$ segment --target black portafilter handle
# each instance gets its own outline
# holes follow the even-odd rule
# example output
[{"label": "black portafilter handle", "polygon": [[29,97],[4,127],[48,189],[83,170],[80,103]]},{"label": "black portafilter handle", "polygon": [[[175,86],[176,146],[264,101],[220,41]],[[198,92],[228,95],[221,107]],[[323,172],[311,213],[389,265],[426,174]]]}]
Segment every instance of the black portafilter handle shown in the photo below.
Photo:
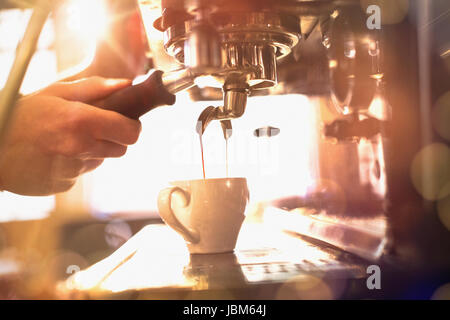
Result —
[{"label": "black portafilter handle", "polygon": [[163,72],[159,70],[155,70],[144,82],[124,88],[112,94],[105,99],[96,104],[96,106],[106,110],[109,110],[117,112],[129,118],[137,120],[143,115],[156,107],[164,105],[172,105],[175,103],[176,97],[165,88],[162,79]]}]

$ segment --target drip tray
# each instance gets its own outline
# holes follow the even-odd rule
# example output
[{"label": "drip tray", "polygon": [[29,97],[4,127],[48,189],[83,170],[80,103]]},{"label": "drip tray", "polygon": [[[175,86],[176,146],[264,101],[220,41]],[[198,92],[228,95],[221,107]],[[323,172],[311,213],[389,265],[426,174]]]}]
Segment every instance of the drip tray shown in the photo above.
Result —
[{"label": "drip tray", "polygon": [[[145,227],[109,257],[86,269],[75,274],[58,286],[61,297],[66,298],[86,297],[101,298],[119,297],[136,298],[168,298],[172,299],[219,298],[259,299],[264,298],[340,298],[349,286],[349,281],[365,281],[367,263],[357,257],[322,243],[308,241],[296,235],[273,230],[269,227],[261,224],[244,224],[241,230],[235,253],[190,255],[187,250],[184,240],[175,232],[164,225],[149,225]],[[310,294],[317,294],[313,288],[321,288],[325,296],[311,297]]]}]

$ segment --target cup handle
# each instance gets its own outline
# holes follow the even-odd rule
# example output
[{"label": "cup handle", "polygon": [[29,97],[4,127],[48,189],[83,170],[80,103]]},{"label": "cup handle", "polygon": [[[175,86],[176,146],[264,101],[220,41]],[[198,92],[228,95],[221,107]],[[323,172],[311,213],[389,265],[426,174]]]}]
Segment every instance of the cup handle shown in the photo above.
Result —
[{"label": "cup handle", "polygon": [[197,231],[191,228],[184,226],[179,220],[176,216],[172,209],[172,196],[175,192],[180,195],[184,201],[184,208],[189,204],[189,195],[186,191],[179,187],[170,187],[161,191],[158,196],[158,207],[161,217],[165,223],[182,235],[185,240],[191,243],[197,243],[200,241],[200,237]]}]

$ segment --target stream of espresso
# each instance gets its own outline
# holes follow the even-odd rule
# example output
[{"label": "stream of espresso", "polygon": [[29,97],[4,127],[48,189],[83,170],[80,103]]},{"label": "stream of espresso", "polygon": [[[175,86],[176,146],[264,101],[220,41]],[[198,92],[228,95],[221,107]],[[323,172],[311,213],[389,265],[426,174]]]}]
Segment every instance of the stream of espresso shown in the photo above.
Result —
[{"label": "stream of espresso", "polygon": [[[199,135],[199,140],[200,144],[202,161],[203,178],[205,181],[206,177],[205,169],[204,150],[203,141],[202,137],[206,128],[211,121],[217,119],[217,112],[218,108],[216,107],[210,106],[203,110],[198,119],[196,126],[196,130]],[[225,152],[226,160],[226,177],[228,178],[229,173],[228,162],[228,140],[232,133],[232,125],[230,119],[223,119],[225,120],[220,120],[220,124],[222,129],[224,138],[226,143],[226,148]]]},{"label": "stream of espresso", "polygon": [[[201,151],[202,166],[203,174],[203,178],[205,181],[206,177],[205,170],[204,151],[204,148],[203,143],[202,136],[203,135],[199,134],[200,147]],[[227,179],[229,177],[228,150],[228,139],[225,139],[226,147],[225,145],[226,167],[226,175]]]},{"label": "stream of espresso", "polygon": [[226,176],[228,179],[229,175],[228,159],[228,139],[225,139],[226,143],[225,156],[226,154]]},{"label": "stream of espresso", "polygon": [[203,172],[203,178],[205,181],[206,177],[205,172],[204,153],[203,146],[202,136],[203,135],[199,134],[200,145],[201,149],[202,166]]}]

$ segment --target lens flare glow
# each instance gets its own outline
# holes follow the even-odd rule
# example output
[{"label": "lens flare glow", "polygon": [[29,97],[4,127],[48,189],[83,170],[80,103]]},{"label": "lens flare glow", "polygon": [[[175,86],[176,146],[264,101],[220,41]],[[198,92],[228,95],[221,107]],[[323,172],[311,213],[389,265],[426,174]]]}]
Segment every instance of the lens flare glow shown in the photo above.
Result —
[{"label": "lens flare glow", "polygon": [[108,16],[104,0],[72,0],[67,6],[68,17],[67,24],[69,29],[78,33],[81,37],[92,40],[97,40],[104,35],[108,26]]}]

